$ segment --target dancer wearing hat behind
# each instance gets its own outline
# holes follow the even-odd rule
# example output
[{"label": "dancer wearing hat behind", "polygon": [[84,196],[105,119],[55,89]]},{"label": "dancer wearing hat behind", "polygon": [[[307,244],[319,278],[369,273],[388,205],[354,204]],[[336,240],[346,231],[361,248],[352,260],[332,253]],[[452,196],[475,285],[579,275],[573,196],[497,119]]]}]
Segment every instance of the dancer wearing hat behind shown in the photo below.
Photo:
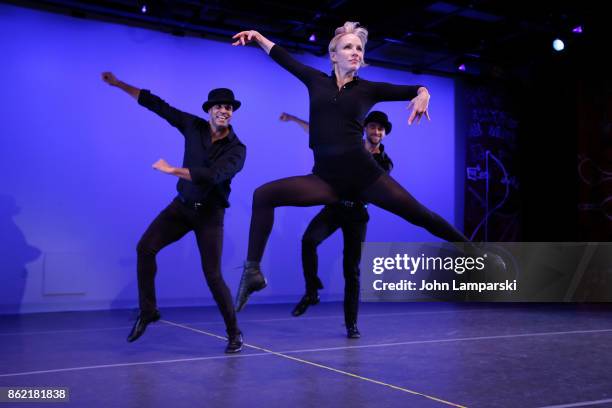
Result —
[{"label": "dancer wearing hat behind", "polygon": [[233,114],[241,105],[231,90],[224,88],[213,89],[208,95],[208,99],[203,105],[203,109],[210,117],[206,120],[174,108],[150,91],[136,88],[119,80],[111,72],[103,72],[102,79],[110,85],[117,87],[136,99],[138,103],[157,114],[179,130],[186,140],[182,167],[173,167],[162,159],[153,164],[153,168],[179,178],[177,185],[178,195],[155,219],[144,233],[137,246],[137,270],[140,313],[127,339],[129,343],[137,340],[144,332],[148,324],[160,319],[155,293],[156,255],[161,249],[178,240],[192,230],[195,234],[205,278],[225,322],[228,338],[226,353],[240,352],[243,343],[242,334],[239,330],[230,292],[221,274],[221,259],[225,208],[229,207],[230,184],[233,177],[242,169],[246,156],[246,148],[237,137],[230,123]]},{"label": "dancer wearing hat behind", "polygon": [[[341,200],[336,203],[327,205],[311,220],[302,238],[302,262],[306,289],[306,293],[292,311],[293,316],[299,316],[306,312],[308,307],[319,303],[318,289],[323,289],[322,283],[318,276],[318,264],[317,247],[337,230],[342,229],[344,242],[343,261],[343,273],[345,281],[344,298],[344,310],[345,324],[348,338],[360,338],[360,332],[357,323],[359,301],[361,245],[365,240],[367,225],[369,218],[367,204],[359,200]],[[370,152],[376,161],[387,174],[391,171],[393,164],[390,158],[386,153],[382,141],[391,131],[392,127],[385,112],[373,111],[366,116],[363,129],[365,137],[364,142],[366,150]],[[290,114],[282,113],[280,119],[284,121],[292,121],[298,124],[308,133],[309,123]]]},{"label": "dancer wearing hat behind", "polygon": [[[429,92],[424,86],[410,86],[368,81],[360,78],[356,74],[360,67],[364,65],[364,54],[368,31],[354,22],[347,22],[341,27],[337,28],[328,48],[332,67],[331,76],[305,65],[295,59],[286,51],[256,31],[243,31],[233,36],[235,46],[244,45],[254,41],[277,63],[296,77],[307,87],[309,93],[310,127],[310,146],[313,150],[315,163],[312,174],[281,179],[264,184],[256,189],[253,196],[253,206],[249,237],[248,252],[236,300],[236,310],[241,311],[252,293],[266,288],[267,282],[260,268],[260,263],[273,225],[275,208],[282,206],[309,206],[334,203],[341,199],[359,199],[391,212],[411,223],[424,228],[432,234],[447,241],[456,242],[469,242],[468,238],[437,214],[426,208],[380,167],[362,144],[362,124],[366,114],[376,103],[384,101],[410,101],[411,112],[407,123],[419,122],[423,116],[428,117]],[[477,253],[478,249],[470,243],[467,247]],[[503,261],[495,259],[503,268]]]}]

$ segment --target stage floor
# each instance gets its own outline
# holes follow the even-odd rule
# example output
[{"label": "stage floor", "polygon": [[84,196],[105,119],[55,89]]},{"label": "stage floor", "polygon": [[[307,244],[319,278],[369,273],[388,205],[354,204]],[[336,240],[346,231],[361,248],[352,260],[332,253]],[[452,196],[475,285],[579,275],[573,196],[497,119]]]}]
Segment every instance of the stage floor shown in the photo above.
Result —
[{"label": "stage floor", "polygon": [[[161,309],[162,321],[150,325],[142,338],[131,344],[125,342],[136,311],[111,311],[48,313],[0,317],[0,387],[70,387],[70,402],[58,406],[101,407],[375,407],[612,407],[612,305],[396,303],[362,303],[359,322],[362,339],[346,339],[341,303],[321,303],[297,319],[290,314],[293,304],[249,305],[237,316],[246,342],[241,354],[225,355],[224,327],[216,307]],[[41,405],[18,403],[19,407]]]}]

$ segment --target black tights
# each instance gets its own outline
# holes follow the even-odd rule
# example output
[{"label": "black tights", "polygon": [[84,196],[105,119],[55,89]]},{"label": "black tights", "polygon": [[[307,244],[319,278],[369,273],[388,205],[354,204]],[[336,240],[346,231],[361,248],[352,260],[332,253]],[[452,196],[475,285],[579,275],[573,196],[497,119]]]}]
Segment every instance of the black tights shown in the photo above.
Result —
[{"label": "black tights", "polygon": [[433,235],[449,242],[469,242],[469,239],[444,219],[436,213],[427,208],[419,202],[395,180],[387,174],[383,174],[378,180],[362,192],[360,197],[363,201],[371,203],[398,216],[415,225],[424,228]]},{"label": "black tights", "polygon": [[[261,261],[274,221],[274,208],[282,206],[304,206],[325,205],[337,202],[339,198],[332,187],[316,175],[308,175],[281,179],[262,185],[254,191],[247,261]],[[370,186],[361,193],[360,198],[379,207],[395,214],[415,225],[424,228],[432,234],[449,242],[469,242],[468,238],[437,214],[428,209],[420,203],[398,183],[387,174],[383,174]]]}]

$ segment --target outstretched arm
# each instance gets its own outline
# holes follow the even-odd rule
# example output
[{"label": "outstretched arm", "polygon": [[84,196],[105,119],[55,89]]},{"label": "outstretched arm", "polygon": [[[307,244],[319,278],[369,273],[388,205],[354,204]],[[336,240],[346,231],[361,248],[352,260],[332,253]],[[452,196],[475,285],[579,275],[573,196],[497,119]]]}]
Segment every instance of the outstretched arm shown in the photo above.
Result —
[{"label": "outstretched arm", "polygon": [[137,100],[139,104],[147,108],[168,121],[173,126],[183,132],[195,123],[198,119],[198,117],[179,110],[171,106],[163,100],[149,91],[150,90],[136,88],[117,79],[112,72],[102,72],[102,80],[112,86],[117,87],[124,91]]},{"label": "outstretched arm", "polygon": [[298,61],[289,54],[286,50],[272,42],[258,32],[251,30],[240,32],[231,37],[236,41],[231,44],[234,46],[243,46],[254,41],[277,63],[296,77],[308,87],[314,78],[326,75],[321,72]]},{"label": "outstretched arm", "polygon": [[112,72],[102,72],[102,80],[112,86],[116,87],[124,91],[137,100],[140,94],[140,89],[132,86],[121,81],[116,78]]},{"label": "outstretched arm", "polygon": [[232,43],[233,46],[237,46],[241,45],[244,46],[249,43],[254,41],[269,55],[270,51],[275,44],[264,36],[258,32],[253,30],[246,30],[248,31],[243,31],[236,34],[232,37],[236,41]]},{"label": "outstretched arm", "polygon": [[418,124],[423,115],[429,120],[428,106],[430,95],[426,87],[418,85],[398,85],[382,82],[372,83],[373,88],[373,92],[376,102],[389,101],[400,101],[411,100],[407,108],[411,111],[408,120],[410,126],[414,121]]},{"label": "outstretched arm", "polygon": [[283,112],[282,114],[281,112],[280,120],[285,122],[290,121],[297,123],[306,133],[309,133],[309,122],[303,120],[293,115]]}]

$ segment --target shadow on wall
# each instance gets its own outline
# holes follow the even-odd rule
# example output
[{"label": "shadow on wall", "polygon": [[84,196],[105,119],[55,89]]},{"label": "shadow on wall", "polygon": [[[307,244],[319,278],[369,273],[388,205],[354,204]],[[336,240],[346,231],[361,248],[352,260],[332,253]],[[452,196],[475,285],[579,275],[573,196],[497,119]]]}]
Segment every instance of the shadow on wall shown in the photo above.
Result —
[{"label": "shadow on wall", "polygon": [[0,286],[0,313],[5,314],[12,314],[19,313],[24,293],[27,280],[27,273],[26,264],[35,260],[41,255],[41,251],[27,243],[25,236],[14,221],[14,217],[19,213],[20,209],[17,205],[15,199],[11,196],[0,194],[0,274],[2,282]]},{"label": "shadow on wall", "polygon": [[130,319],[135,318],[139,312],[138,299],[138,288],[136,272],[136,245],[133,246],[133,256],[125,256],[119,259],[119,267],[123,273],[130,277],[129,282],[124,286],[110,303],[109,307],[111,310],[120,309],[127,309],[131,311],[130,315]]}]

